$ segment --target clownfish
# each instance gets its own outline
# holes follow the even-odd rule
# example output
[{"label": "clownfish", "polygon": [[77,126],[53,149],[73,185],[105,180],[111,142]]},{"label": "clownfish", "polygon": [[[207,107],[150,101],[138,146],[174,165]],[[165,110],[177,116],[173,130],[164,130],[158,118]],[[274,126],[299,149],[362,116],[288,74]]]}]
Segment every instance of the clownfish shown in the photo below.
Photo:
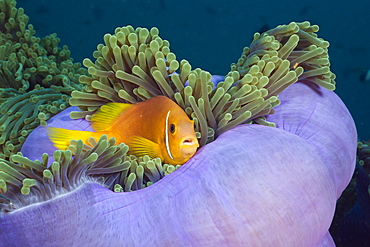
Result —
[{"label": "clownfish", "polygon": [[105,134],[110,138],[114,137],[117,143],[124,143],[129,146],[128,154],[140,157],[146,155],[152,158],[158,157],[165,163],[175,165],[182,165],[194,155],[199,145],[194,128],[194,121],[190,120],[182,108],[170,99],[164,96],[156,96],[147,100],[134,104],[120,103],[108,103],[104,105],[91,117],[92,127],[95,132],[89,131],[69,130],[61,128],[51,127],[47,127],[48,134],[55,147],[62,150],[66,150],[72,139],[81,140],[88,145],[88,138],[91,137],[98,139]]}]

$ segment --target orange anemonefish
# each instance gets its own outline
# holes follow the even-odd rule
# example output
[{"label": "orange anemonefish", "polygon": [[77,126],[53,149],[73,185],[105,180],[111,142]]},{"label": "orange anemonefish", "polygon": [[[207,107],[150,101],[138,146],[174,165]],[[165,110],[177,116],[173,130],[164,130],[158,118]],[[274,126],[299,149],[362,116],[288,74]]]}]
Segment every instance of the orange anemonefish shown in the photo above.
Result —
[{"label": "orange anemonefish", "polygon": [[150,99],[134,104],[118,103],[109,103],[103,106],[91,117],[92,127],[95,132],[88,131],[70,130],[52,127],[47,127],[47,131],[50,139],[56,148],[64,150],[68,147],[72,139],[81,140],[88,145],[88,138],[92,137],[99,139],[104,133],[109,137],[114,137],[118,143],[124,143],[129,146],[128,154],[132,154],[138,157],[146,155],[152,158],[159,157],[165,163],[176,165],[182,165],[194,155],[199,146],[194,129],[194,121],[190,120],[182,108],[170,99],[164,96],[157,96]]}]

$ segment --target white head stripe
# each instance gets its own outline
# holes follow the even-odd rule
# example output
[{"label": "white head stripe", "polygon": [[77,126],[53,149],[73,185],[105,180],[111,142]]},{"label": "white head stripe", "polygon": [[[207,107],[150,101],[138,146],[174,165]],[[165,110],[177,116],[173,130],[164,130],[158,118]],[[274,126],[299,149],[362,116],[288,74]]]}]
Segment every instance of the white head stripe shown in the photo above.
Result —
[{"label": "white head stripe", "polygon": [[165,127],[166,125],[165,130],[165,143],[167,152],[170,158],[173,159],[170,149],[169,144],[169,139],[168,128],[168,124],[169,116],[171,111],[168,111],[166,118]]}]

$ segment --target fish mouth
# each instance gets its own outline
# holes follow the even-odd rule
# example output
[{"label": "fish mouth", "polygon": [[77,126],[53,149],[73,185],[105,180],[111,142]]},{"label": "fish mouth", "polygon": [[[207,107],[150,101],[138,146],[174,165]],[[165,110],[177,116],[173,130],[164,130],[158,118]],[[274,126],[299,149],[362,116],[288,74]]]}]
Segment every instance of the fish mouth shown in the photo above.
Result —
[{"label": "fish mouth", "polygon": [[180,151],[184,158],[188,158],[192,157],[195,153],[199,145],[197,138],[193,136],[187,136],[183,138],[182,137],[180,144]]}]

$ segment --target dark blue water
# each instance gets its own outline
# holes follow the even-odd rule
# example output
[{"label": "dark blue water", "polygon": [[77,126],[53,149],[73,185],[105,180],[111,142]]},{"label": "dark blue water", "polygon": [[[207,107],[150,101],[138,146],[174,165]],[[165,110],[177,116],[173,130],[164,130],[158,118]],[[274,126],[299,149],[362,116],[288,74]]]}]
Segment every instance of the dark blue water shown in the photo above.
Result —
[{"label": "dark blue water", "polygon": [[116,27],[128,25],[145,27],[149,28],[155,26],[159,28],[161,37],[170,41],[172,50],[177,56],[178,60],[186,59],[192,64],[193,68],[198,67],[209,71],[213,74],[226,74],[229,70],[230,63],[236,62],[240,55],[244,46],[249,46],[254,33],[264,27],[272,28],[280,24],[287,24],[293,21],[309,21],[320,26],[319,36],[330,42],[329,53],[332,65],[332,70],[337,76],[337,87],[336,92],[346,104],[355,120],[358,130],[360,140],[370,139],[370,80],[364,81],[360,79],[362,73],[370,69],[370,0],[346,1],[342,0],[322,1],[315,0],[307,1],[226,1],[206,0],[198,1],[188,0],[174,1],[162,0],[111,0],[107,1],[97,0],[93,1],[75,0],[54,1],[46,0],[33,1],[19,0],[18,7],[23,7],[31,22],[34,26],[38,36],[42,37],[55,32],[61,39],[61,44],[69,47],[76,62],[86,57],[92,58],[92,53],[98,44],[103,42],[103,34],[108,33],[113,33]]},{"label": "dark blue water", "polygon": [[170,41],[172,51],[181,59],[187,59],[194,67],[200,67],[214,74],[224,74],[228,72],[230,63],[235,62],[238,58],[244,46],[248,46],[254,33],[264,25],[272,28],[280,24],[287,24],[293,21],[302,21],[307,20],[322,27],[318,35],[329,41],[331,45],[329,52],[332,64],[332,69],[337,76],[337,92],[349,108],[356,122],[360,139],[370,139],[370,81],[364,82],[360,81],[360,74],[364,71],[370,69],[369,53],[370,21],[369,13],[370,7],[370,1],[366,0],[348,1],[341,0],[329,1],[320,1],[316,0],[306,1],[225,1],[205,0],[197,1],[189,0],[185,1],[173,0],[111,0],[107,1],[97,0],[93,1],[73,0],[56,1],[44,0],[34,1],[18,0],[18,6],[24,7],[40,37],[56,32],[61,39],[61,43],[68,45],[76,62],[86,57],[90,57],[97,44],[102,43],[102,38],[105,33],[113,33],[116,27],[128,25],[145,27],[149,28],[155,26],[159,28],[161,37]]},{"label": "dark blue water", "polygon": [[116,27],[128,25],[145,27],[149,28],[155,26],[159,28],[161,37],[170,41],[172,51],[181,59],[186,59],[195,67],[200,67],[214,74],[224,74],[228,72],[230,63],[235,62],[238,58],[244,46],[248,46],[254,33],[264,25],[272,28],[280,24],[287,24],[293,21],[302,21],[307,20],[322,27],[318,35],[329,41],[331,45],[329,52],[332,64],[332,69],[337,76],[337,92],[349,108],[356,122],[360,139],[370,139],[370,98],[368,94],[370,90],[370,81],[364,82],[360,81],[360,74],[364,71],[370,69],[369,53],[370,21],[369,13],[370,7],[370,1],[365,0],[349,1],[340,0],[332,1],[320,1],[316,0],[306,1],[226,1],[204,0],[200,1],[136,0],[132,1],[126,0],[93,1],[73,0],[56,1],[44,0],[34,1],[18,0],[18,6],[24,7],[40,37],[56,32],[61,39],[61,43],[68,45],[76,62],[86,57],[90,57],[97,44],[102,43],[102,38],[105,33],[113,33]]}]

